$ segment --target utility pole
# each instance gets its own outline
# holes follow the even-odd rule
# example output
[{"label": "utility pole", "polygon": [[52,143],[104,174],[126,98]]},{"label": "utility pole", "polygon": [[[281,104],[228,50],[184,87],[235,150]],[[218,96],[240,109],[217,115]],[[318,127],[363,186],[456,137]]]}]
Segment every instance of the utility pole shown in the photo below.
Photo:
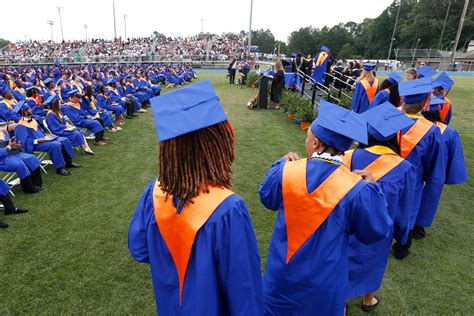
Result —
[{"label": "utility pole", "polygon": [[86,43],[88,41],[87,30],[88,26],[85,24],[83,26],[85,31],[85,35]]},{"label": "utility pole", "polygon": [[250,58],[251,42],[251,41],[252,33],[251,35],[252,29],[252,22],[253,4],[253,0],[251,0],[250,13],[249,31],[248,38],[248,58]]},{"label": "utility pole", "polygon": [[460,19],[458,28],[453,47],[452,48],[451,64],[452,64],[454,71],[455,59],[455,55],[459,41],[462,30],[465,17],[469,3],[469,0],[465,0],[465,2],[462,14]]},{"label": "utility pole", "polygon": [[118,38],[117,37],[116,28],[116,21],[115,6],[115,1],[113,0],[113,14],[114,30],[114,39]]},{"label": "utility pole", "polygon": [[124,40],[128,39],[127,38],[127,27],[126,20],[128,16],[125,14],[123,15],[124,21]]},{"label": "utility pole", "polygon": [[62,18],[61,11],[65,8],[60,7],[56,7],[58,10],[59,15],[60,27],[61,31],[62,41],[64,41],[63,27],[62,22]]},{"label": "utility pole", "polygon": [[440,37],[439,45],[438,49],[441,50],[442,48],[442,42],[446,25],[449,14],[450,8],[452,1],[450,0],[448,4],[448,7],[446,13],[442,30]]},{"label": "utility pole", "polygon": [[204,27],[203,26],[205,19],[203,18],[200,19],[201,23],[201,34],[204,34]]},{"label": "utility pole", "polygon": [[46,23],[50,26],[51,40],[52,41],[54,41],[53,36],[53,29],[54,21],[50,20],[46,20],[48,21]]},{"label": "utility pole", "polygon": [[416,44],[413,55],[411,65],[411,67],[415,67],[414,60],[415,60],[417,48],[419,43],[421,39],[419,38],[418,37]]},{"label": "utility pole", "polygon": [[390,58],[391,53],[394,39],[398,22],[401,5],[401,0],[397,1],[398,0],[395,0],[395,6],[398,6],[395,23],[392,35],[390,41],[390,45],[389,47],[387,60],[391,59]]}]

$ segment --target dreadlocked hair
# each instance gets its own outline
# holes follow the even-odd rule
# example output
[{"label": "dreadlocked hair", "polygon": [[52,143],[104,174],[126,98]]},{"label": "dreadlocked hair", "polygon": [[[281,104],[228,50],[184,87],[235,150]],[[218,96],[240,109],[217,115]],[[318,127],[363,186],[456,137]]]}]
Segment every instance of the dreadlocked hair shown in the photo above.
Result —
[{"label": "dreadlocked hair", "polygon": [[160,173],[158,179],[161,188],[166,194],[178,199],[179,203],[177,207],[181,208],[188,202],[192,202],[192,199],[200,194],[209,192],[209,186],[219,186],[227,188],[231,187],[231,180],[232,174],[231,165],[235,158],[234,147],[234,141],[231,133],[225,121],[197,131],[161,142],[159,146],[159,163]]}]

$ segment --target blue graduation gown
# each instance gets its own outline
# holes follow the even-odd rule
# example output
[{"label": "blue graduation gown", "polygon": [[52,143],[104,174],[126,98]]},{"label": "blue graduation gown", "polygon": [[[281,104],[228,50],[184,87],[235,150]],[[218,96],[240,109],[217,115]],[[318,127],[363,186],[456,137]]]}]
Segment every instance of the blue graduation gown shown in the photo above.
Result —
[{"label": "blue graduation gown", "polygon": [[18,143],[22,144],[22,149],[26,152],[31,154],[35,151],[43,152],[47,152],[56,170],[65,166],[65,161],[63,155],[63,149],[72,159],[74,156],[74,152],[72,147],[68,139],[63,137],[59,137],[55,140],[46,142],[39,144],[34,144],[35,139],[46,137],[44,132],[39,125],[37,130],[35,130],[19,124],[15,129],[14,133]]},{"label": "blue graduation gown", "polygon": [[[325,81],[327,68],[330,57],[328,56],[323,63],[318,66],[315,66],[311,77],[317,82],[324,85]],[[324,52],[321,52],[317,55],[316,55],[313,61],[316,63],[319,57],[319,55],[323,53]]]},{"label": "blue graduation gown", "polygon": [[[420,211],[423,195],[427,194],[430,195],[429,206],[426,207],[437,209],[445,180],[446,160],[444,149],[444,145],[439,128],[433,124],[433,125],[406,158],[415,168],[416,172],[415,198],[413,203],[414,207],[412,208],[413,212],[410,216],[410,229],[412,229],[416,223],[424,221],[424,216],[417,218]],[[401,131],[403,135],[410,129],[409,127]]]},{"label": "blue graduation gown", "polygon": [[362,113],[368,110],[370,105],[367,95],[366,91],[362,83],[358,82],[356,85],[351,104],[352,106],[352,110],[357,113]]},{"label": "blue graduation gown", "polygon": [[[464,184],[467,180],[467,173],[461,141],[456,131],[452,128],[448,126],[441,137],[444,144],[444,155],[446,162],[446,177],[445,184]],[[440,190],[438,185],[436,184],[427,183],[424,188],[422,200],[419,213],[416,221],[416,225],[424,227],[431,227],[433,221],[435,217],[442,189]]]},{"label": "blue graduation gown", "polygon": [[99,121],[92,119],[86,118],[86,113],[82,109],[78,109],[71,105],[66,105],[62,107],[62,111],[71,121],[75,126],[80,127],[87,128],[90,133],[97,133],[103,131],[103,128]]},{"label": "blue graduation gown", "polygon": [[107,100],[105,96],[101,94],[97,96],[96,101],[96,106],[102,109],[113,112],[114,114],[115,119],[117,119],[121,118],[121,116],[125,111],[124,107],[118,104],[114,105],[113,105],[108,101]]},{"label": "blue graduation gown", "polygon": [[88,115],[94,116],[98,113],[99,113],[99,117],[103,120],[103,123],[104,127],[108,127],[112,125],[114,121],[111,114],[109,112],[105,111],[100,111],[100,112],[97,110],[92,108],[90,100],[86,98],[87,99],[82,99],[80,103],[81,105],[81,109]]},{"label": "blue graduation gown", "polygon": [[[2,117],[3,121],[12,121],[17,122],[21,119],[21,115],[20,115],[12,110],[11,111],[5,103],[8,101],[3,100],[1,101],[0,102],[0,117],[1,119]],[[13,108],[16,106],[14,105],[9,105]]]},{"label": "blue graduation gown", "polygon": [[63,116],[61,120],[55,113],[49,112],[46,117],[46,122],[50,131],[55,135],[65,137],[70,141],[72,147],[77,147],[85,144],[84,134],[80,130],[70,131],[65,130],[66,126],[66,121]]},{"label": "blue graduation gown", "polygon": [[369,106],[367,110],[368,110],[376,106],[386,102],[389,102],[389,98],[390,96],[389,92],[388,92],[384,90],[381,90],[377,92],[372,102]]},{"label": "blue graduation gown", "polygon": [[[15,154],[9,154],[7,149],[7,147],[0,148],[0,171],[9,172],[16,172],[18,176],[21,180],[27,177],[32,173],[30,172],[33,171],[40,167],[40,162],[37,157],[31,154],[25,153],[20,152]],[[6,133],[0,132],[4,134],[5,141],[8,141],[10,138]]]},{"label": "blue graduation gown", "polygon": [[32,109],[32,113],[36,116],[43,118],[46,116],[47,111],[41,107],[39,107],[35,100],[30,98],[28,98],[27,101],[27,105]]},{"label": "blue graduation gown", "polygon": [[[372,292],[378,290],[381,286],[389,255],[392,241],[392,233],[387,238],[370,245],[363,244],[355,235],[351,235],[349,241],[349,290],[347,296],[347,300],[367,294]],[[394,223],[394,236],[396,240],[402,244],[406,244],[408,240],[409,230],[409,219],[415,193],[416,174],[413,166],[409,162],[405,160],[377,181],[383,191],[388,207],[388,214]],[[376,159],[381,156],[365,150],[356,150],[353,154],[351,165],[351,170],[363,170]]]},{"label": "blue graduation gown", "polygon": [[9,185],[5,183],[1,178],[0,181],[0,194],[1,196],[5,196],[9,193],[10,189]]},{"label": "blue graduation gown", "polygon": [[260,265],[260,259],[255,236],[247,209],[240,197],[234,194],[223,201],[197,233],[187,269],[183,291],[182,304],[180,307],[178,274],[171,255],[159,231],[154,214],[153,197],[153,189],[156,180],[153,180],[144,192],[137,206],[130,224],[128,239],[128,247],[133,258],[140,262],[149,263],[151,271],[158,312],[162,315],[262,315],[263,303],[262,283]]},{"label": "blue graduation gown", "polygon": [[[287,247],[287,237],[283,205],[282,186],[283,167],[286,162],[282,159],[273,164],[259,190],[261,202],[270,210],[278,210],[278,213],[271,241],[264,277],[265,315],[342,315],[348,286],[348,251],[349,235],[355,235],[364,243],[369,244],[387,237],[391,233],[393,223],[387,213],[385,199],[379,185],[361,181],[345,196],[321,225],[294,255],[290,262],[286,265]],[[313,191],[339,166],[316,160],[307,160],[307,192]]]}]

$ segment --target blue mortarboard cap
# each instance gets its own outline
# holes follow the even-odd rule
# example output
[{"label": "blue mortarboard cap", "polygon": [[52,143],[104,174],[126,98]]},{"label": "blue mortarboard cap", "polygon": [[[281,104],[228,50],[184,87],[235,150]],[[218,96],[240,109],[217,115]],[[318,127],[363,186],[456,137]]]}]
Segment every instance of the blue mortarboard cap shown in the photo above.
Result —
[{"label": "blue mortarboard cap", "polygon": [[328,51],[329,49],[327,46],[323,45],[320,47],[321,51]]},{"label": "blue mortarboard cap", "polygon": [[311,130],[315,135],[318,138],[327,145],[341,151],[345,151],[349,149],[352,143],[352,140],[356,140],[367,145],[368,141],[367,130],[367,123],[360,115],[345,109],[337,105],[321,100],[317,119],[311,124]]},{"label": "blue mortarboard cap", "polygon": [[60,79],[56,82],[56,85],[60,85],[64,82],[62,81],[64,80]]},{"label": "blue mortarboard cap", "polygon": [[375,69],[376,65],[372,63],[366,63],[363,65],[363,69],[367,71],[373,71]]},{"label": "blue mortarboard cap", "polygon": [[427,98],[432,89],[431,77],[427,78],[423,78],[415,80],[408,81],[404,81],[399,84],[399,95],[404,97],[403,101],[409,104],[415,103]]},{"label": "blue mortarboard cap", "polygon": [[205,128],[227,120],[227,117],[224,112],[218,97],[216,94],[210,81],[203,81],[150,99],[156,128],[159,140],[163,141]]},{"label": "blue mortarboard cap", "polygon": [[19,101],[17,105],[13,108],[13,112],[18,113],[21,109],[25,111],[27,111],[29,108],[27,104],[25,104],[26,101],[24,100],[20,100],[22,101]]},{"label": "blue mortarboard cap", "polygon": [[32,85],[28,86],[26,89],[25,87],[25,91],[28,91],[34,89],[38,90],[38,88]]},{"label": "blue mortarboard cap", "polygon": [[435,70],[427,65],[424,66],[418,69],[418,73],[420,78],[427,77],[432,77],[435,73],[436,75],[436,70]]},{"label": "blue mortarboard cap", "polygon": [[378,141],[386,141],[392,138],[397,132],[414,124],[415,122],[389,102],[384,102],[361,114],[366,120],[368,124],[368,133]]},{"label": "blue mortarboard cap", "polygon": [[446,91],[449,91],[454,84],[454,82],[445,72],[441,72],[439,76],[435,79],[432,82],[432,88],[441,88]]},{"label": "blue mortarboard cap", "polygon": [[54,101],[57,97],[56,95],[50,95],[44,102],[45,104],[49,104]]},{"label": "blue mortarboard cap", "polygon": [[108,79],[106,83],[106,85],[112,85],[110,84],[115,83],[117,82],[115,77],[112,77]]},{"label": "blue mortarboard cap", "polygon": [[291,58],[292,56],[293,58],[298,56],[297,55],[295,52],[292,52],[291,54]]},{"label": "blue mortarboard cap", "polygon": [[434,95],[433,95],[430,100],[429,109],[430,112],[437,112],[439,111],[439,107],[440,105],[444,105],[445,101],[445,100],[441,98]]},{"label": "blue mortarboard cap", "polygon": [[393,72],[389,75],[388,79],[392,84],[396,84],[400,83],[403,79],[397,72]]},{"label": "blue mortarboard cap", "polygon": [[71,90],[67,93],[68,98],[69,97],[76,95],[76,94],[80,94],[80,91],[76,88],[75,88]]},{"label": "blue mortarboard cap", "polygon": [[125,80],[127,80],[133,77],[133,75],[129,74],[125,76]]},{"label": "blue mortarboard cap", "polygon": [[52,82],[52,79],[49,77],[47,78],[43,81],[44,84],[48,84],[48,83]]}]

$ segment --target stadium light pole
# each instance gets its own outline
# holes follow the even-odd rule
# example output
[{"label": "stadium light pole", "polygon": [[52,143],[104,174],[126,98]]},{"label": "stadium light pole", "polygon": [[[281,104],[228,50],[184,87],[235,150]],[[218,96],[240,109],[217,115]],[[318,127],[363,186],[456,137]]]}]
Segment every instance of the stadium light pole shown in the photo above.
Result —
[{"label": "stadium light pole", "polygon": [[453,71],[454,70],[455,60],[455,55],[459,41],[462,30],[465,17],[465,15],[466,15],[469,3],[469,0],[465,0],[463,11],[460,19],[457,32],[452,50],[451,63],[453,67]]},{"label": "stadium light pole", "polygon": [[438,49],[441,50],[442,46],[442,42],[446,25],[449,14],[450,9],[452,1],[450,0],[448,4],[448,6],[445,17],[443,27],[441,33],[439,42],[439,46]]},{"label": "stadium light pole", "polygon": [[389,47],[387,60],[391,59],[390,58],[391,53],[394,39],[398,22],[401,5],[401,0],[394,0],[395,6],[398,6],[395,23],[391,38]]},{"label": "stadium light pole", "polygon": [[201,34],[204,34],[204,23],[205,19],[203,18],[200,19],[201,23]]},{"label": "stadium light pole", "polygon": [[115,1],[113,0],[113,14],[114,30],[114,39],[118,38],[117,37],[116,28],[116,21],[115,6]]},{"label": "stadium light pole", "polygon": [[128,39],[127,38],[127,26],[126,22],[127,24],[126,20],[128,16],[125,14],[123,15],[124,21],[124,40]]},{"label": "stadium light pole", "polygon": [[251,0],[250,13],[249,29],[248,40],[248,56],[250,59],[251,42],[251,41],[252,33],[251,35],[252,29],[252,22],[253,4],[253,0]]},{"label": "stadium light pole", "polygon": [[47,24],[50,26],[51,40],[52,41],[54,41],[53,34],[53,29],[54,21],[50,20],[47,20]]},{"label": "stadium light pole", "polygon": [[85,37],[86,43],[88,39],[87,32],[88,25],[84,24],[83,26],[85,31]]},{"label": "stadium light pole", "polygon": [[61,11],[65,8],[61,7],[57,7],[59,15],[60,27],[61,31],[62,41],[64,41],[63,27],[62,22],[62,18]]}]

